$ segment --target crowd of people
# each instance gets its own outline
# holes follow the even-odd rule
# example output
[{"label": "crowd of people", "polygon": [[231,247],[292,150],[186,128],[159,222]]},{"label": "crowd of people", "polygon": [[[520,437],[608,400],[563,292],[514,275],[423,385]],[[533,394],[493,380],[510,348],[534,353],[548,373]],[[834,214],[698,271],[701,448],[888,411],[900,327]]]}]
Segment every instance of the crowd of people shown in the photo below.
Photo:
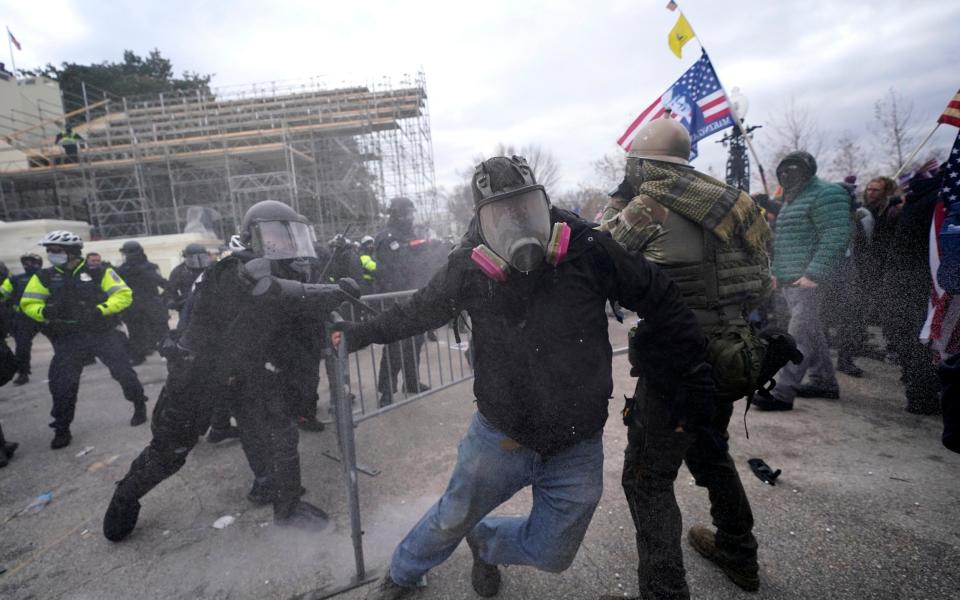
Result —
[{"label": "crowd of people", "polygon": [[[836,372],[862,378],[858,356],[895,360],[903,370],[907,411],[932,415],[952,400],[940,390],[932,354],[920,341],[930,296],[929,233],[941,172],[928,166],[901,183],[880,177],[870,180],[860,201],[853,178],[836,185],[817,177],[817,161],[804,151],[787,154],[775,170],[782,192],[773,198],[752,197],[690,167],[690,134],[669,117],[645,124],[630,148],[622,181],[595,223],[555,206],[523,157],[495,157],[478,164],[471,180],[475,216],[457,244],[419,240],[414,233],[415,205],[407,198],[393,198],[385,230],[354,243],[342,235],[318,244],[307,219],[282,202],[262,201],[248,210],[226,256],[216,260],[199,244],[183,249],[183,263],[165,281],[135,240],[122,244],[123,264],[115,268],[82,250],[82,239],[67,231],[50,232],[42,241],[50,268],[35,254],[23,255],[24,274],[3,280],[17,352],[5,351],[3,371],[22,386],[31,380],[29,343],[39,330],[55,348],[49,372],[55,449],[69,444],[81,370],[94,356],[104,362],[134,408],[131,426],[146,422],[146,398],[133,367],[159,348],[169,373],[152,414],[151,440],[118,483],[102,521],[105,538],[118,543],[135,530],[144,495],[179,470],[202,434],[216,440],[238,436],[254,477],[248,500],[273,506],[275,524],[319,531],[331,523],[324,510],[302,499],[297,429],[322,430],[316,412],[321,361],[331,370],[331,345],[354,351],[374,343],[384,345],[377,384],[380,407],[392,404],[401,370],[406,394],[426,391],[417,369],[424,334],[469,314],[476,408],[444,494],[397,546],[386,574],[368,591],[370,600],[397,600],[415,595],[418,581],[465,540],[472,554],[471,586],[483,598],[499,593],[502,565],[528,565],[550,572],[564,571],[575,557],[602,495],[603,432],[613,389],[613,364],[606,306],[614,303],[640,316],[628,339],[630,369],[637,386],[621,412],[628,434],[621,483],[636,529],[639,595],[634,598],[689,598],[681,547],[683,528],[673,486],[682,463],[708,493],[713,527],[695,525],[687,531],[687,542],[746,592],[761,587],[753,512],[729,450],[728,428],[736,402],[748,397],[761,411],[790,411],[797,397],[842,398]],[[375,316],[329,324],[327,314],[361,294],[386,293],[386,309]],[[527,516],[491,517],[488,513],[526,487],[533,488],[533,504]],[[871,344],[870,326],[879,325],[886,345]],[[17,445],[0,439],[0,457],[11,457]],[[419,288],[410,299],[398,302],[392,292]],[[167,327],[168,308],[180,312],[174,331]],[[836,368],[830,353],[831,339],[840,352]]]}]

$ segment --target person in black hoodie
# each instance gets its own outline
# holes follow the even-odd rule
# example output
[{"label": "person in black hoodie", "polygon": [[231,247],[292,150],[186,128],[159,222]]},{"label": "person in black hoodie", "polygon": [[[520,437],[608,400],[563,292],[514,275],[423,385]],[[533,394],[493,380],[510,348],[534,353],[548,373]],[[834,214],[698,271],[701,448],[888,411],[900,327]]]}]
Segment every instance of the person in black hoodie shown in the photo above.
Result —
[{"label": "person in black hoodie", "polygon": [[[650,371],[679,382],[671,408],[673,427],[695,429],[711,419],[714,399],[708,394],[692,393],[699,386],[713,389],[701,330],[672,280],[640,256],[630,254],[612,239],[572,213],[551,207],[547,195],[523,157],[492,157],[476,167],[472,182],[476,213],[471,230],[426,287],[368,322],[334,324],[345,333],[348,349],[355,350],[371,343],[388,343],[443,325],[466,309],[472,321],[477,411],[459,448],[459,457],[446,492],[396,548],[388,574],[373,588],[367,598],[394,599],[411,596],[420,577],[445,560],[465,537],[474,557],[471,582],[475,591],[485,597],[496,594],[500,584],[499,564],[523,564],[554,572],[564,571],[573,561],[602,493],[603,461],[602,433],[613,388],[611,357],[605,305],[614,300],[647,319],[658,341],[657,364],[649,364]],[[526,517],[486,517],[489,512],[529,485],[533,487],[533,508]]]},{"label": "person in black hoodie", "polygon": [[128,347],[132,365],[142,364],[146,358],[158,349],[160,343],[169,332],[167,311],[159,293],[167,289],[168,283],[160,274],[158,266],[148,260],[140,243],[132,240],[124,243],[120,250],[124,257],[124,262],[116,270],[133,291],[133,303],[128,310],[124,312],[122,318],[128,330],[129,338]]},{"label": "person in black hoodie", "polygon": [[919,333],[926,319],[932,281],[929,265],[929,244],[930,228],[940,186],[942,174],[931,176],[920,174],[910,178],[891,244],[886,254],[884,281],[884,300],[881,316],[884,322],[884,329],[897,356],[902,372],[901,378],[906,388],[907,412],[918,414],[940,414],[939,400],[940,386],[931,353],[919,340]]}]

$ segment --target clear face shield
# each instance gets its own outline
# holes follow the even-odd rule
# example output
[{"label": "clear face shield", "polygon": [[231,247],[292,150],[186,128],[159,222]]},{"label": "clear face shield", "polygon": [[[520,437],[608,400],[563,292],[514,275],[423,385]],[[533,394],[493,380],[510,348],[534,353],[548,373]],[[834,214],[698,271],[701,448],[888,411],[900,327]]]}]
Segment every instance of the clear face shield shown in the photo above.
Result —
[{"label": "clear face shield", "polygon": [[212,259],[208,253],[204,253],[200,254],[189,254],[184,256],[184,262],[187,267],[191,269],[203,269],[213,263]]},{"label": "clear face shield", "polygon": [[480,206],[477,212],[481,235],[487,247],[520,271],[526,273],[532,271],[545,260],[545,248],[550,238],[551,229],[548,199],[542,187],[536,186],[518,190],[499,197]]},{"label": "clear face shield", "polygon": [[313,247],[314,237],[312,229],[308,224],[295,221],[261,221],[253,224],[251,244],[254,251],[257,255],[268,259],[275,260],[310,257],[315,259],[316,255]]}]

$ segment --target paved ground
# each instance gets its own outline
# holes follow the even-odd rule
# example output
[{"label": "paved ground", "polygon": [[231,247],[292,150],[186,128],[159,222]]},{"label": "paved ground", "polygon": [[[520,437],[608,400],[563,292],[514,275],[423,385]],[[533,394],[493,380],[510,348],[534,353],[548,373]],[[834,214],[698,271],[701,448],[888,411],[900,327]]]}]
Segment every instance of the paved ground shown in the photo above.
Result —
[{"label": "paved ground", "polygon": [[[304,479],[310,500],[328,509],[337,520],[337,531],[323,535],[296,534],[272,526],[270,509],[251,506],[244,497],[252,480],[237,442],[199,444],[184,469],[145,498],[138,528],[128,541],[113,545],[100,535],[100,520],[116,481],[149,438],[149,428],[128,426],[131,409],[102,365],[88,368],[83,377],[72,446],[56,452],[49,449],[49,396],[44,380],[51,353],[45,340],[37,342],[35,380],[26,386],[0,388],[0,418],[9,437],[22,445],[12,464],[0,471],[0,576],[0,597],[7,599],[226,598],[282,598],[346,583],[354,570],[340,466],[320,453],[336,448],[332,432],[301,435]],[[754,507],[761,550],[761,598],[956,598],[960,589],[960,457],[939,445],[939,418],[910,416],[902,410],[902,391],[893,367],[861,359],[869,374],[864,380],[841,379],[842,401],[799,400],[795,412],[783,414],[749,413],[749,441],[739,420],[732,428],[732,448]],[[443,489],[455,457],[457,443],[474,411],[469,384],[461,384],[403,409],[361,424],[356,431],[360,461],[382,470],[378,477],[360,476],[367,568],[382,569],[397,541]],[[620,456],[626,440],[614,401],[606,433],[605,494],[573,568],[557,576],[525,568],[506,569],[501,599],[584,599],[607,592],[635,590],[635,554],[631,522],[619,487]],[[468,582],[469,552],[464,546],[429,576],[423,599],[474,598]],[[689,583],[695,598],[727,598],[744,595],[720,573],[685,547]],[[676,486],[686,525],[709,522],[706,495],[683,469]],[[750,473],[745,460],[756,455],[784,472],[777,487],[764,485]],[[155,400],[165,373],[163,362],[155,356],[137,370]],[[632,391],[625,356],[615,361],[617,399]],[[528,492],[500,508],[502,514],[522,514],[531,503]],[[52,491],[53,501],[38,513],[21,512],[35,496]],[[221,531],[210,527],[218,517],[236,515],[237,523]],[[364,597],[362,589],[340,596],[350,600]]]}]

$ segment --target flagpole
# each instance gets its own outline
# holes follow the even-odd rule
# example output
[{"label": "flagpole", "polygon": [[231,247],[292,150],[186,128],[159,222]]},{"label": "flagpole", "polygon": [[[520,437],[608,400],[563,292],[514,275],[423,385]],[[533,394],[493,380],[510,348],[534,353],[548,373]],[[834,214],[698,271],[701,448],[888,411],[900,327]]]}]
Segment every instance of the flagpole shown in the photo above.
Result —
[{"label": "flagpole", "polygon": [[[747,132],[747,126],[745,122],[742,122],[737,114],[733,101],[723,85],[719,75],[717,75],[717,80],[720,87],[727,99],[734,122],[734,126],[740,129],[750,151],[754,158],[759,170],[762,185],[767,196],[770,197],[770,191],[766,179],[762,164]],[[689,19],[686,20],[704,55],[709,57],[699,35],[695,31],[690,23]],[[685,17],[682,10],[678,9],[681,15]]]},{"label": "flagpole", "polygon": [[904,170],[911,162],[919,151],[925,146],[937,130],[942,123],[938,122],[937,123],[923,141],[917,146],[900,167],[893,178],[896,182],[897,179]]},{"label": "flagpole", "polygon": [[12,72],[16,77],[17,71],[15,63],[15,59],[14,54],[12,48],[12,40],[9,28],[9,26],[5,26],[8,34],[8,46],[10,54],[11,60]]}]

